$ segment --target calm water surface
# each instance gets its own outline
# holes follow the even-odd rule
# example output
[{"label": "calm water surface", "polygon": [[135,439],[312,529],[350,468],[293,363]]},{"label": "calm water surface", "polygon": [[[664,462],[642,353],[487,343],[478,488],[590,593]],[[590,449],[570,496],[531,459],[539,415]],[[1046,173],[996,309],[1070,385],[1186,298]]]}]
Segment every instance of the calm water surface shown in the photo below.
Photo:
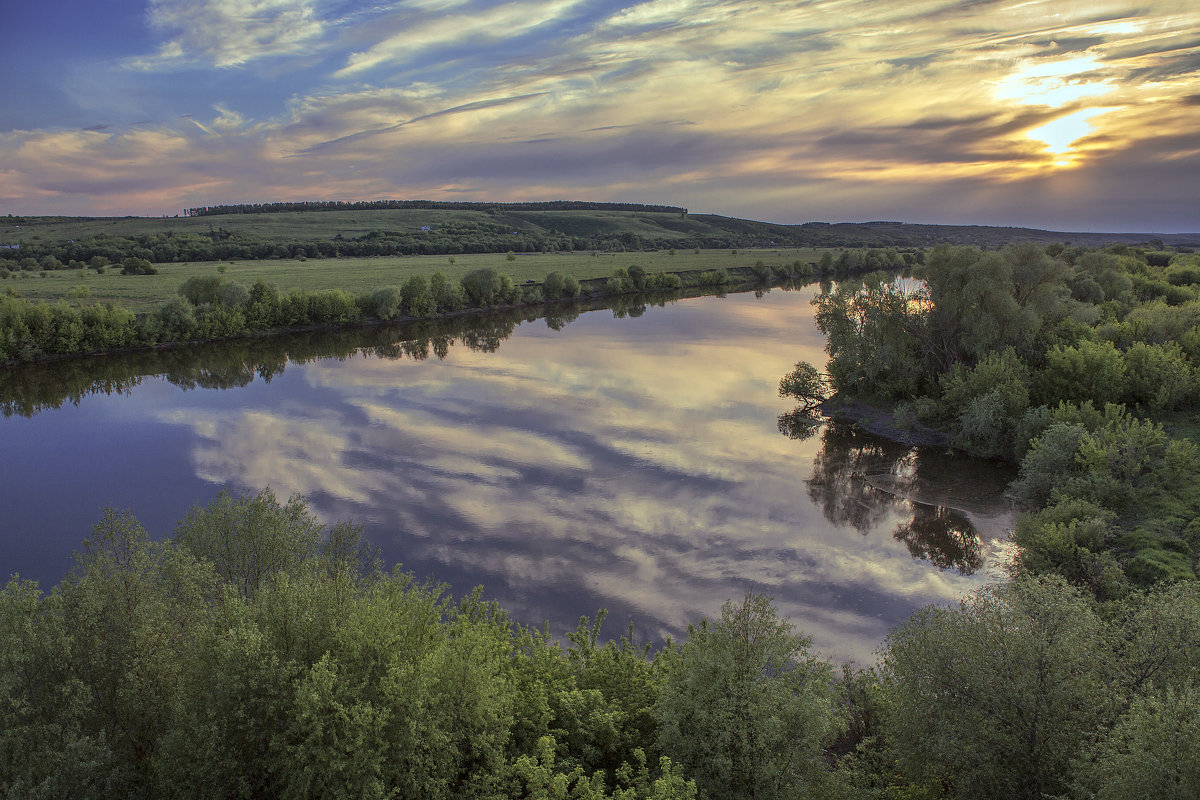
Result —
[{"label": "calm water surface", "polygon": [[288,363],[281,355],[222,361],[221,367],[149,367],[114,394],[80,392],[77,402],[0,420],[0,571],[53,584],[69,569],[72,553],[106,505],[131,508],[155,536],[166,536],[192,503],[210,501],[223,486],[241,494],[269,486],[282,498],[299,492],[322,518],[360,521],[388,561],[449,583],[456,595],[480,584],[524,623],[548,621],[557,633],[573,628],[580,615],[608,608],[612,636],[633,620],[641,637],[676,634],[747,590],[766,591],[826,655],[868,661],[890,626],[924,604],[949,602],[995,575],[1009,517],[1002,490],[1011,475],[996,465],[888,443],[839,424],[823,424],[806,440],[781,435],[778,418],[790,405],[776,394],[779,378],[800,358],[823,364],[823,338],[812,322],[809,289],[687,299],[617,318],[610,310],[589,311],[572,321],[521,321],[405,345],[412,331],[373,331],[371,350]]}]

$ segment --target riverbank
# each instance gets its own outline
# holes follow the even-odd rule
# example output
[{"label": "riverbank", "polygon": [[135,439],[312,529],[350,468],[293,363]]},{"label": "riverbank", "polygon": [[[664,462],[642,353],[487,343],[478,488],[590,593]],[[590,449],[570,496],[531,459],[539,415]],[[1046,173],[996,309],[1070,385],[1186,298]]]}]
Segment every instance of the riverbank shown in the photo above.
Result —
[{"label": "riverbank", "polygon": [[790,264],[768,264],[760,259],[754,265],[727,269],[649,273],[637,267],[615,269],[610,277],[579,280],[553,292],[545,284],[528,279],[522,285],[491,268],[466,273],[456,284],[437,272],[428,280],[423,276],[410,277],[403,287],[386,287],[354,296],[338,288],[321,292],[294,289],[286,294],[260,280],[250,289],[219,274],[207,276],[206,294],[183,292],[190,300],[176,297],[155,312],[138,314],[118,306],[31,303],[20,298],[0,296],[0,357],[7,368],[23,362],[39,363],[58,359],[177,347],[182,344],[214,342],[295,332],[468,316],[498,309],[523,309],[574,302],[606,300],[657,290],[743,291],[809,278],[814,265],[795,261]]},{"label": "riverbank", "polygon": [[857,397],[845,396],[839,394],[823,402],[817,407],[825,416],[852,423],[873,434],[905,445],[952,448],[953,437],[949,433],[897,417],[895,403],[889,406]]}]

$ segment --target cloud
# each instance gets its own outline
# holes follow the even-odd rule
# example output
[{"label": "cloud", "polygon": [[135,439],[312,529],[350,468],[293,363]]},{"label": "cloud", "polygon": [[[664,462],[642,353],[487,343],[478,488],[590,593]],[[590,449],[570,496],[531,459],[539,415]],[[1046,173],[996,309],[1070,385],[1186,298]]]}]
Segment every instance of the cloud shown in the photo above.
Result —
[{"label": "cloud", "polygon": [[[1200,15],[1182,0],[1164,0],[1147,9],[1119,0],[1070,9],[1049,0],[1021,4],[829,0],[817,3],[656,0],[616,8],[566,0],[385,4],[347,14],[328,2],[262,2],[247,8],[224,0],[191,5],[161,2],[154,7],[172,65],[241,64],[250,77],[263,61],[314,52],[297,84],[261,79],[254,90],[282,92],[274,105],[225,95],[146,126],[187,144],[172,154],[180,169],[174,193],[54,193],[62,183],[48,153],[37,162],[15,163],[20,185],[2,190],[10,198],[37,197],[37,208],[68,212],[80,202],[149,213],[176,212],[185,205],[303,196],[353,200],[403,196],[532,199],[549,196],[620,200],[639,197],[738,216],[767,214],[775,220],[894,217],[897,206],[911,219],[934,222],[968,207],[985,223],[989,198],[1008,209],[1028,187],[1071,171],[1093,170],[1152,139],[1161,150],[1174,134],[1195,128]],[[116,187],[158,182],[159,167],[115,159],[140,133],[115,123],[104,140],[89,141],[87,170],[114,176]],[[1097,187],[1111,216],[1093,221],[1095,228],[1138,225],[1157,193],[1151,182]],[[1058,117],[1115,108],[1090,118],[1091,130],[1058,159],[1028,133]],[[97,85],[106,106],[122,105],[124,119],[146,118],[131,103],[136,87],[107,94]],[[13,141],[48,137],[69,148],[72,142],[44,129],[0,141],[0,157],[13,164]],[[1079,217],[1071,205],[1048,209],[1038,227],[1054,228]],[[979,202],[943,204],[973,185]],[[1180,227],[1192,217],[1178,209],[1165,224]],[[168,204],[166,208],[129,205],[152,196]],[[904,203],[904,196],[933,198],[932,206]],[[1188,150],[1167,157],[1182,164]]]},{"label": "cloud", "polygon": [[428,50],[449,45],[460,47],[476,41],[503,41],[517,38],[566,17],[582,0],[520,0],[483,9],[432,17],[414,24],[361,52],[351,53],[344,67],[334,75],[345,78],[383,65],[392,66],[405,64]]},{"label": "cloud", "polygon": [[149,71],[177,65],[204,63],[221,68],[240,66],[263,59],[302,52],[325,35],[328,26],[319,16],[318,3],[311,0],[151,0],[148,13],[151,26],[173,37],[163,43],[154,55],[130,60],[130,67]]}]

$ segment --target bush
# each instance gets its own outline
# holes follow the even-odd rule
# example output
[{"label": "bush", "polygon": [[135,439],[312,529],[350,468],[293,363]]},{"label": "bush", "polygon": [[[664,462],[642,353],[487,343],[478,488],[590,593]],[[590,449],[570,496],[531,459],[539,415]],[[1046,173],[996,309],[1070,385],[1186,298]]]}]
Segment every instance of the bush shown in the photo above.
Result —
[{"label": "bush", "polygon": [[1173,341],[1166,344],[1148,344],[1140,341],[1134,343],[1124,355],[1126,374],[1126,401],[1154,411],[1172,410],[1180,406],[1194,394],[1193,372],[1180,346]]},{"label": "bush", "polygon": [[633,282],[628,271],[624,268],[619,267],[614,270],[612,275],[607,282],[605,288],[605,293],[609,295],[618,295],[632,292],[634,288]]},{"label": "bush", "polygon": [[250,301],[250,291],[246,286],[238,282],[223,282],[217,289],[216,298],[217,303],[227,308],[236,309],[243,307]]},{"label": "bush", "polygon": [[438,310],[433,294],[428,283],[423,275],[414,275],[407,280],[401,290],[402,307],[406,315],[417,318],[431,316]]},{"label": "bush", "polygon": [[1163,694],[1144,696],[1135,699],[1127,712],[1094,748],[1089,759],[1082,761],[1077,796],[1106,800],[1140,800],[1147,798],[1179,800],[1200,797],[1200,694],[1200,688],[1192,686],[1177,690],[1169,689]]},{"label": "bush", "polygon": [[382,320],[390,320],[396,317],[401,308],[403,296],[401,289],[394,287],[385,287],[372,293],[367,304],[368,312]]},{"label": "bush", "polygon": [[543,292],[547,300],[557,299],[562,296],[565,286],[565,279],[561,273],[555,271],[547,275],[544,280],[542,286]]},{"label": "bush", "polygon": [[1115,717],[1121,699],[1111,690],[1116,670],[1107,627],[1092,602],[1058,578],[1022,580],[977,591],[955,608],[925,607],[889,632],[882,658],[884,731],[904,778],[918,783],[933,782],[942,789],[937,796],[998,800],[1029,799],[1063,795],[1071,784],[1072,764],[1089,739]]},{"label": "bush", "polygon": [[152,275],[157,274],[157,270],[148,260],[140,258],[130,258],[125,260],[122,270],[122,275]]},{"label": "bush", "polygon": [[178,290],[179,295],[194,306],[218,302],[218,293],[224,279],[219,275],[196,275],[185,280]]},{"label": "bush", "polygon": [[1057,422],[1053,424],[1040,436],[1031,441],[1027,452],[1021,462],[1018,480],[1011,487],[1015,496],[1033,506],[1040,506],[1048,500],[1052,489],[1060,483],[1066,475],[1075,469],[1076,457],[1087,430],[1080,425]]},{"label": "bush", "polygon": [[429,290],[437,311],[442,313],[460,310],[466,305],[466,299],[461,284],[450,281],[440,270],[433,272],[429,279]]},{"label": "bush", "polygon": [[1043,404],[1053,404],[1061,401],[1076,402],[1091,401],[1098,404],[1119,402],[1126,393],[1126,371],[1123,357],[1110,342],[1083,341],[1073,347],[1056,346],[1046,353],[1046,367],[1039,373],[1037,384]]},{"label": "bush", "polygon": [[[632,286],[632,290],[639,291],[646,289],[646,272],[640,265],[631,265],[628,269],[627,273]],[[673,249],[670,254],[674,255]]]},{"label": "bush", "polygon": [[768,598],[749,595],[739,604],[726,602],[718,622],[689,629],[689,637],[679,653],[668,662],[666,678],[656,706],[662,747],[693,777],[704,796],[716,798],[752,797],[768,800],[806,796],[825,771],[822,746],[835,736],[841,723],[834,712],[832,669],[807,651],[811,640],[795,632],[790,623],[780,617]]},{"label": "bush", "polygon": [[514,285],[510,277],[499,273],[494,268],[483,268],[466,273],[459,282],[467,299],[470,304],[477,307],[485,307],[511,301]]}]

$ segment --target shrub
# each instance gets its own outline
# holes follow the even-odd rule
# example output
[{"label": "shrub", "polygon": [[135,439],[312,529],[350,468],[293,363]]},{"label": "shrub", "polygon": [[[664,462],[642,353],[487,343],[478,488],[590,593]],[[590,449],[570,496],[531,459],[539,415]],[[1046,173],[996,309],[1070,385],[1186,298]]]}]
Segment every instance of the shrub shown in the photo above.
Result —
[{"label": "shrub", "polygon": [[461,284],[450,281],[440,270],[433,272],[429,279],[429,291],[438,312],[448,312],[460,310],[466,305],[466,299]]},{"label": "shrub", "polygon": [[148,260],[140,258],[130,258],[125,260],[122,270],[122,275],[152,275],[157,274],[157,270]]},{"label": "shrub", "polygon": [[[628,269],[627,273],[632,286],[633,290],[640,291],[646,288],[646,274],[644,269],[638,265],[631,265]],[[672,249],[671,253],[673,256],[674,252]]]},{"label": "shrub", "polygon": [[1152,411],[1162,411],[1177,408],[1193,394],[1193,373],[1180,346],[1173,341],[1164,345],[1135,342],[1124,355],[1126,371],[1126,401],[1132,404],[1138,404]]},{"label": "shrub", "polygon": [[438,309],[432,292],[428,283],[423,275],[414,275],[407,280],[401,290],[403,311],[409,316],[416,317],[424,317],[433,315]]},{"label": "shrub", "polygon": [[1042,401],[1048,404],[1063,401],[1083,402],[1088,400],[1098,403],[1119,402],[1125,394],[1126,378],[1125,362],[1120,352],[1109,342],[1082,341],[1075,347],[1056,346],[1046,353],[1046,367],[1038,375],[1038,385]]},{"label": "shrub", "polygon": [[542,286],[544,294],[547,299],[555,299],[562,296],[565,286],[565,280],[561,273],[555,271],[547,275],[544,280]]},{"label": "shrub", "polygon": [[218,301],[218,294],[223,278],[219,275],[197,275],[188,278],[178,289],[179,295],[194,306],[213,303]]},{"label": "shrub", "polygon": [[225,307],[233,309],[241,308],[249,302],[250,292],[246,286],[238,282],[223,282],[217,289],[216,302]]},{"label": "shrub", "polygon": [[403,296],[401,289],[394,287],[384,287],[371,294],[367,305],[369,313],[382,320],[391,320],[397,315],[402,305]]},{"label": "shrub", "polygon": [[494,268],[483,268],[466,273],[459,282],[467,299],[470,304],[477,307],[485,307],[512,300],[514,284],[509,276],[500,274]]}]

